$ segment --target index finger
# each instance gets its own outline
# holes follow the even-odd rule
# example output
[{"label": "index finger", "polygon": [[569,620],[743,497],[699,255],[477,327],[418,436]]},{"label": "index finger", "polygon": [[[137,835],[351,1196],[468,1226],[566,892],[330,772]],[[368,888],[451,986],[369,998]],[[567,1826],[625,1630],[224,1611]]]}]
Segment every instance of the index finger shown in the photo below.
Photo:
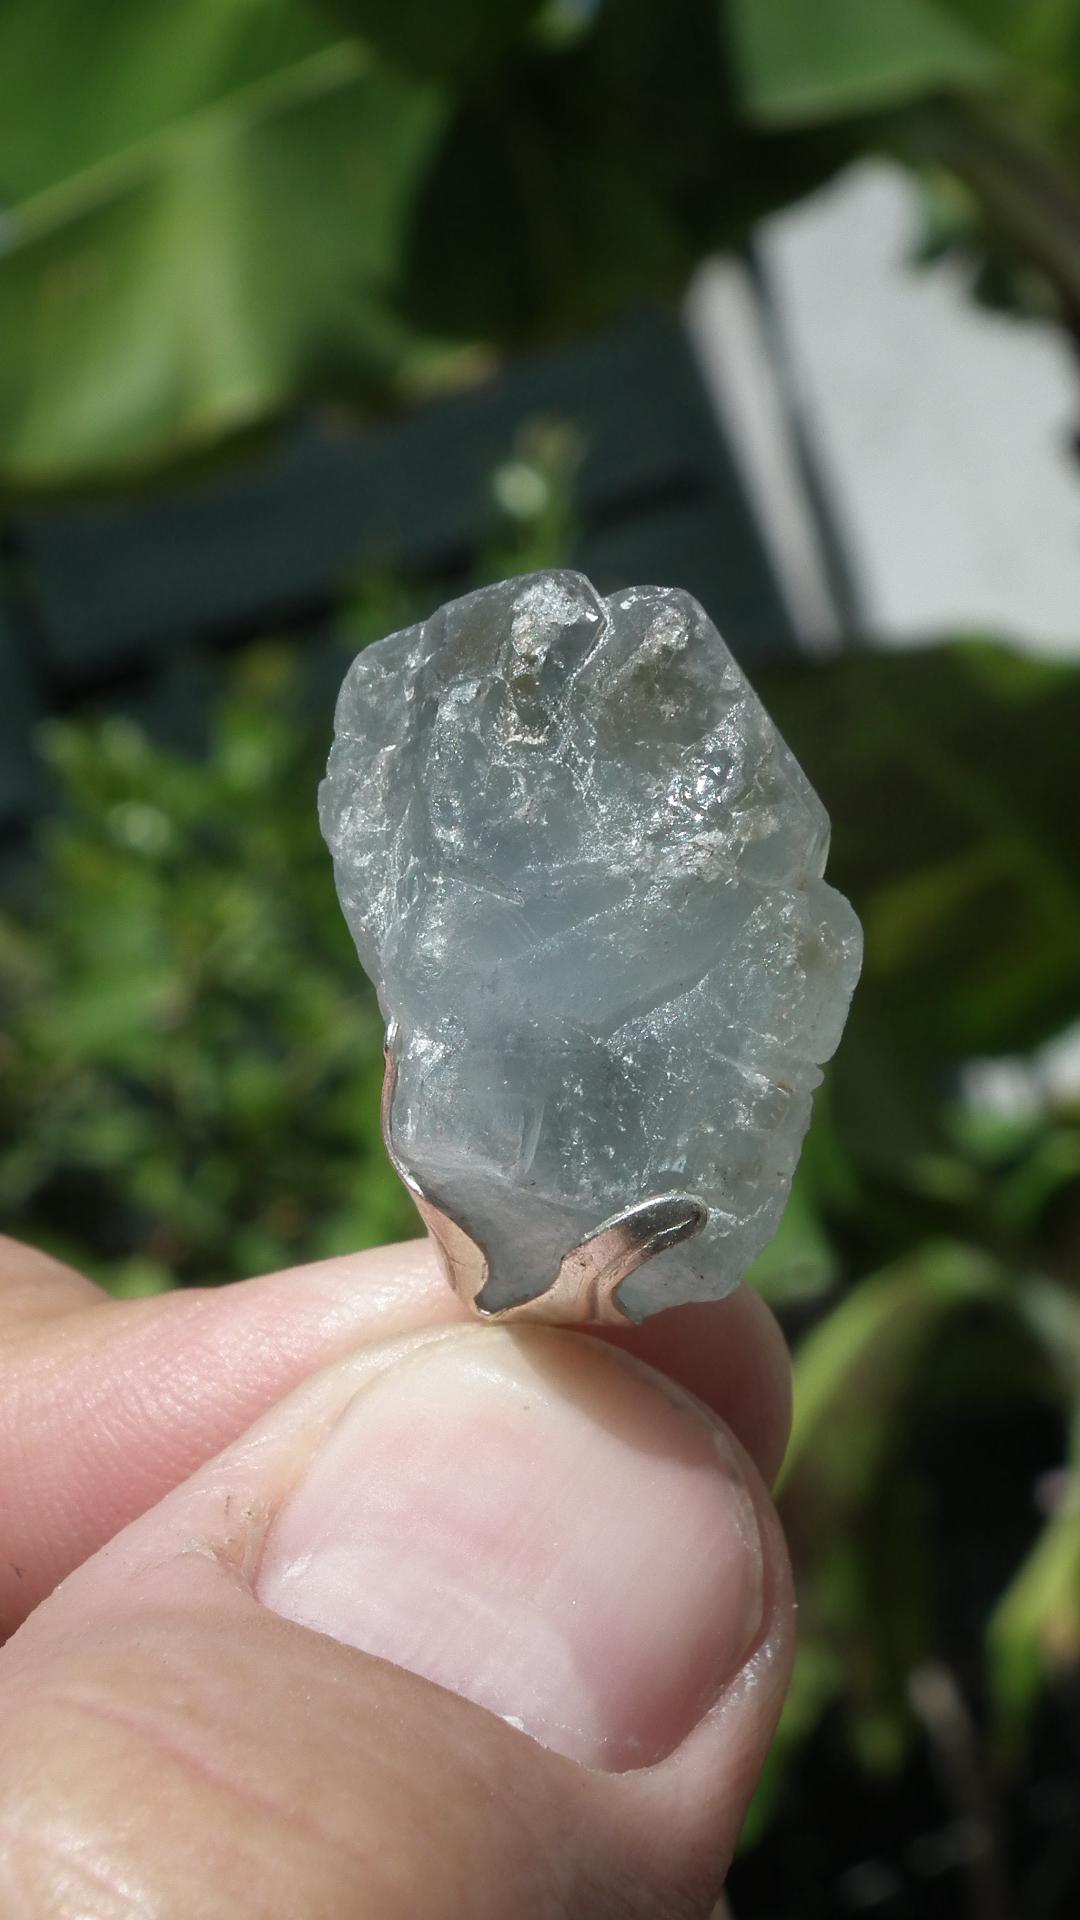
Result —
[{"label": "index finger", "polygon": [[[5,1637],[66,1574],[228,1444],[303,1379],[350,1351],[429,1325],[460,1320],[465,1311],[442,1279],[430,1242],[416,1241],[304,1266],[222,1287],[184,1290],[145,1300],[115,1302],[74,1271],[13,1241],[0,1239],[0,1484],[6,1491],[0,1518],[0,1638]],[[768,1477],[775,1472],[786,1436],[789,1400],[788,1369],[781,1335],[763,1302],[741,1288],[725,1302],[673,1309],[640,1327],[603,1333],[688,1388],[726,1420]]]}]

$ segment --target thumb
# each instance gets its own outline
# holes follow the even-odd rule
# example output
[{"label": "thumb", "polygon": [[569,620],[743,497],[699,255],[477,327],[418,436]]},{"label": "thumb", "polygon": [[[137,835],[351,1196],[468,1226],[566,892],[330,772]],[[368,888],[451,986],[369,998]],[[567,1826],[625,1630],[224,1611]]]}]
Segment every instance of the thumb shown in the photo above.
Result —
[{"label": "thumb", "polygon": [[782,1541],[763,1483],[725,1428],[680,1390],[614,1349],[572,1333],[471,1327],[429,1330],[365,1352],[317,1376],[68,1578],[0,1652],[0,1823],[9,1839],[6,1868],[27,1915],[268,1916],[424,1920],[705,1915],[714,1901],[779,1710],[790,1653],[791,1599]]}]

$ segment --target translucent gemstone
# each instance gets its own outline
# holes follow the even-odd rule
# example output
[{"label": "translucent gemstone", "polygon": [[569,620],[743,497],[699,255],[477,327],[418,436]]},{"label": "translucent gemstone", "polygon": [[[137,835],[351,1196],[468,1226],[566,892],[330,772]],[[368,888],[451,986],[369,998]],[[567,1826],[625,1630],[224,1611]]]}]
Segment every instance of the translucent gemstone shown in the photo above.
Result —
[{"label": "translucent gemstone", "polygon": [[320,810],[343,910],[397,1040],[398,1074],[390,1121],[394,1152],[413,1178],[488,1254],[487,1307],[500,1308],[546,1291],[566,1254],[613,1215],[656,1194],[693,1194],[709,1208],[704,1230],[624,1279],[618,1300],[633,1317],[731,1290],[773,1233],[786,1200],[821,1069],[838,1042],[860,965],[861,931],[849,903],[822,880],[830,827],[823,807],[703,609],[681,590],[635,587],[602,600],[581,574],[553,571],[485,587],[360,653],[343,683]]}]

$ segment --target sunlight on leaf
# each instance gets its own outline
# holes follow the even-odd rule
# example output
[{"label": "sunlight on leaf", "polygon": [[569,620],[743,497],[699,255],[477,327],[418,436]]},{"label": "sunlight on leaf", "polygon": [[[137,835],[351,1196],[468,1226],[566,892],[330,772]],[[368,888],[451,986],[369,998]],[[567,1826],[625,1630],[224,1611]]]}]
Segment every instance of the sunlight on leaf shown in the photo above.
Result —
[{"label": "sunlight on leaf", "polygon": [[819,1297],[826,1292],[838,1277],[838,1262],[829,1241],[818,1205],[812,1171],[805,1156],[796,1169],[790,1195],[776,1234],[745,1277],[774,1307]]},{"label": "sunlight on leaf", "polygon": [[743,100],[748,114],[766,125],[797,124],[876,109],[950,87],[983,87],[1000,75],[1000,64],[992,49],[975,33],[931,0],[781,0],[728,0],[728,16]]},{"label": "sunlight on leaf", "polygon": [[24,483],[43,484],[109,463],[144,462],[180,445],[199,446],[271,413],[332,370],[362,395],[384,387],[434,350],[405,327],[394,307],[410,202],[445,120],[447,106],[435,89],[376,67],[356,41],[341,41],[218,98],[15,207],[9,244],[0,261],[0,328],[7,345],[0,373],[0,429],[7,472]]},{"label": "sunlight on leaf", "polygon": [[894,1268],[862,1281],[798,1347],[795,1356],[795,1409],[792,1436],[781,1479],[781,1491],[786,1497],[809,1474],[830,1510],[848,1509],[872,1481],[898,1398],[925,1345],[944,1315],[976,1298],[995,1298],[1000,1293],[1000,1277],[994,1265],[970,1248],[946,1243],[928,1246]]},{"label": "sunlight on leaf", "polygon": [[1058,1503],[1034,1548],[994,1611],[988,1635],[989,1670],[999,1736],[1007,1746],[1015,1744],[1046,1682],[1080,1670],[1080,1410],[1075,1417],[1071,1465],[1063,1476]]}]

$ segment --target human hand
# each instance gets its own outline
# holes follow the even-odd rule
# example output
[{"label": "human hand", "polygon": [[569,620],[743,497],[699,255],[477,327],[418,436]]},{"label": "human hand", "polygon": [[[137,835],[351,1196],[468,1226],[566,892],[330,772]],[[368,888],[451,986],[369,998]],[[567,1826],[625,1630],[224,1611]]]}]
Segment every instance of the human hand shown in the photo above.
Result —
[{"label": "human hand", "polygon": [[781,1338],[764,1304],[746,1288],[719,1305],[677,1309],[635,1330],[589,1334],[485,1328],[466,1320],[422,1242],[214,1289],[115,1303],[70,1269],[0,1238],[0,1639],[0,1871],[0,1913],[22,1920],[457,1920],[683,1920],[710,1912],[774,1727],[791,1661],[792,1603],[784,1547],[767,1491],[788,1432],[788,1370]]}]

